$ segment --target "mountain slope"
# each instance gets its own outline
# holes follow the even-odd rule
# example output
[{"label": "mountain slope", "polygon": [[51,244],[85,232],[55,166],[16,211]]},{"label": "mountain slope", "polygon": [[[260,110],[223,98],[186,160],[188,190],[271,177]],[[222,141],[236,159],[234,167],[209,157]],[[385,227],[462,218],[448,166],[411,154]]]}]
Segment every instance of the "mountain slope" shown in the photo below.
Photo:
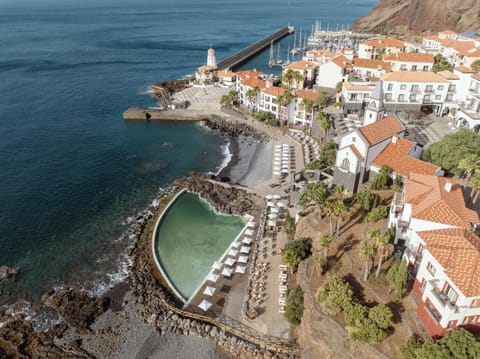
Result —
[{"label": "mountain slope", "polygon": [[380,0],[380,3],[368,14],[356,20],[352,27],[355,30],[374,31],[378,32],[386,30],[401,34],[410,31],[417,33],[442,31],[448,29],[458,32],[469,31],[479,31],[480,27],[480,0]]}]

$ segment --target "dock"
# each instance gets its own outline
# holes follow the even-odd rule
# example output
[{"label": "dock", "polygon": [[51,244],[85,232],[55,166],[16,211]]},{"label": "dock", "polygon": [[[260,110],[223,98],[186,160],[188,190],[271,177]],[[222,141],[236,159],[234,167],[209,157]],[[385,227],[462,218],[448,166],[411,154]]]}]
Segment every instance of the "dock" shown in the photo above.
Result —
[{"label": "dock", "polygon": [[295,29],[291,26],[287,26],[264,38],[245,48],[221,61],[217,65],[218,70],[229,69],[233,71],[238,67],[246,62],[268,47],[273,43],[293,33]]}]

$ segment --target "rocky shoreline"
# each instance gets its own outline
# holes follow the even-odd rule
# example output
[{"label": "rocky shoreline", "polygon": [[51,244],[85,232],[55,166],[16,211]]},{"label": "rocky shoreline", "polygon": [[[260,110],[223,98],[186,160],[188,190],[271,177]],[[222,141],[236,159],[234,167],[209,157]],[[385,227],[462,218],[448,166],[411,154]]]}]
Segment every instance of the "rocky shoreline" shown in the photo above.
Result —
[{"label": "rocky shoreline", "polygon": [[[122,354],[110,352],[114,349],[101,343],[116,342],[120,334],[127,336],[131,335],[130,322],[125,317],[139,317],[158,337],[176,335],[214,340],[219,357],[227,352],[229,357],[252,358],[291,357],[291,355],[277,353],[229,334],[214,325],[180,315],[172,309],[181,304],[162,286],[162,282],[153,263],[150,243],[156,219],[173,196],[182,188],[197,192],[214,206],[217,210],[227,213],[243,215],[258,210],[261,199],[248,191],[210,180],[207,176],[193,174],[188,178],[176,181],[170,192],[136,218],[135,233],[137,240],[129,254],[134,261],[131,272],[120,289],[112,288],[110,292],[100,298],[93,298],[85,291],[73,288],[63,288],[47,293],[44,297],[45,302],[63,318],[60,324],[55,325],[47,332],[35,332],[31,324],[21,315],[9,318],[5,312],[0,312],[1,325],[0,330],[0,356],[56,358],[93,358],[126,357]],[[118,320],[104,320],[108,323],[101,329],[96,328],[96,323],[102,321],[103,316],[114,317]],[[113,327],[114,321],[118,327]]]}]

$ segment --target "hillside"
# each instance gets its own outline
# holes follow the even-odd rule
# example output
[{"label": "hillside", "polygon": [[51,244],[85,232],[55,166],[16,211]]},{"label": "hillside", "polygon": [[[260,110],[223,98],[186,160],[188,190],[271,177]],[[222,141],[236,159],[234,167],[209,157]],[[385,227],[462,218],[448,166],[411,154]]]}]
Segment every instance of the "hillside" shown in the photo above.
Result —
[{"label": "hillside", "polygon": [[380,2],[371,12],[356,20],[352,27],[358,31],[376,31],[380,32],[386,30],[399,34],[405,34],[410,31],[415,33],[434,32],[440,31],[448,29],[458,32],[471,31],[479,31],[480,27],[480,0],[380,0]]}]

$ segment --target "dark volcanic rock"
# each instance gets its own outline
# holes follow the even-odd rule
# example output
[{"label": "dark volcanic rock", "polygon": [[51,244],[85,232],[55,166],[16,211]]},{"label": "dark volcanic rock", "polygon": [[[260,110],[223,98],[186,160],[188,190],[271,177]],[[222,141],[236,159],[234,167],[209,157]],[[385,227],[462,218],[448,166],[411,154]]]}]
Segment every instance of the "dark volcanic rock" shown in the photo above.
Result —
[{"label": "dark volcanic rock", "polygon": [[3,279],[13,278],[17,275],[18,271],[18,268],[9,267],[4,265],[0,266],[0,280]]},{"label": "dark volcanic rock", "polygon": [[81,331],[87,331],[96,318],[107,310],[109,305],[109,298],[91,298],[86,292],[73,288],[59,289],[55,292],[48,293],[47,304],[57,312],[65,321],[68,325]]},{"label": "dark volcanic rock", "polygon": [[235,121],[229,121],[219,117],[213,115],[209,118],[204,120],[203,124],[212,130],[221,132],[226,134],[232,137],[237,137],[241,135],[246,136],[252,137],[257,140],[261,142],[267,142],[270,140],[269,136],[265,133],[256,129],[248,124]]}]

